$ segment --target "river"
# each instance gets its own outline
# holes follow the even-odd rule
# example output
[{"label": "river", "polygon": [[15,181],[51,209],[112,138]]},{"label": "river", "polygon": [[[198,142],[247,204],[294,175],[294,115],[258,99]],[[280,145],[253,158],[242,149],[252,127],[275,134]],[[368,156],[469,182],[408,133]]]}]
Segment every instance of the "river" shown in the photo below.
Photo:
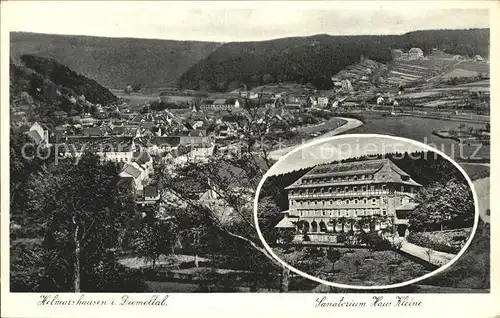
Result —
[{"label": "river", "polygon": [[[315,140],[340,134],[357,127],[364,123],[359,120],[350,118],[336,117],[339,119],[345,120],[346,122],[345,124],[322,135],[318,137],[308,140],[308,142]],[[281,157],[289,152],[295,148],[299,146],[299,145],[298,145],[277,149],[271,152],[270,156],[273,160],[277,160]]]}]

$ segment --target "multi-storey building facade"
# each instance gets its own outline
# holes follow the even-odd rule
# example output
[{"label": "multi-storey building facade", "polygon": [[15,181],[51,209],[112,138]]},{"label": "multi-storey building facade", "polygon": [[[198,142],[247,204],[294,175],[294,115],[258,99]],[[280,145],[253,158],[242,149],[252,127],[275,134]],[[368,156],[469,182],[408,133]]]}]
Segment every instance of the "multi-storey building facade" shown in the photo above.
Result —
[{"label": "multi-storey building facade", "polygon": [[[289,208],[287,217],[296,225],[297,236],[305,231],[311,234],[311,240],[323,240],[330,241],[335,239],[327,238],[328,234],[337,232],[360,231],[360,223],[356,221],[368,216],[378,216],[375,229],[387,228],[392,223],[399,235],[404,235],[407,228],[406,210],[415,206],[412,199],[421,185],[415,181],[405,172],[388,159],[379,159],[321,165],[314,168],[291,185],[285,189],[288,190]],[[362,230],[369,231],[371,226],[364,224]]]}]

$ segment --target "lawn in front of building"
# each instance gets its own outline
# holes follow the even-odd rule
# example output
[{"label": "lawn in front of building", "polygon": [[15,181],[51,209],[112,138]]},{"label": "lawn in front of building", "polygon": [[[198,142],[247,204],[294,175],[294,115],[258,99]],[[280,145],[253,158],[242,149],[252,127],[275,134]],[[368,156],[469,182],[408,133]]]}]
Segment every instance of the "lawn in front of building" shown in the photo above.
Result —
[{"label": "lawn in front of building", "polygon": [[310,275],[335,283],[350,285],[365,286],[376,286],[389,285],[407,281],[420,277],[430,272],[423,266],[391,250],[379,251],[371,251],[367,248],[335,248],[340,254],[340,258],[334,263],[318,251],[319,248],[311,247],[294,247],[288,250],[280,248],[275,248],[274,251],[281,259],[294,267]]}]

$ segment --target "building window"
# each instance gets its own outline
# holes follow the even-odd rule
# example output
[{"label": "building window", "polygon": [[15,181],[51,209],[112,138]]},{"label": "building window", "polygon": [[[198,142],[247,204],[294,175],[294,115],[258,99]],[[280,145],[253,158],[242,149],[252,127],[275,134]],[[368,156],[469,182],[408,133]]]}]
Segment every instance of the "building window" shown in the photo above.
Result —
[{"label": "building window", "polygon": [[367,199],[365,199],[367,198],[363,199],[363,204],[367,204]]},{"label": "building window", "polygon": [[340,192],[340,188],[336,188],[336,192],[339,193]]},{"label": "building window", "polygon": [[345,202],[347,203],[345,204],[350,204],[350,200],[348,199],[347,198]]},{"label": "building window", "polygon": [[371,191],[374,191],[375,190],[375,186],[373,185],[371,185]]},{"label": "building window", "polygon": [[354,202],[356,204],[358,204],[359,200],[358,202],[358,199],[355,199]]},{"label": "building window", "polygon": [[341,213],[340,209],[337,213],[338,217],[342,216],[341,215]]},{"label": "building window", "polygon": [[376,204],[377,200],[378,199],[374,198],[372,200],[372,204]]},{"label": "building window", "polygon": [[328,189],[329,194],[330,193],[332,193],[332,189],[333,190],[330,186]]},{"label": "building window", "polygon": [[404,185],[402,185],[401,188],[401,192],[404,192]]},{"label": "building window", "polygon": [[353,188],[354,193],[355,192],[357,191],[357,187],[355,185]]},{"label": "building window", "polygon": [[388,190],[387,189],[387,187],[384,183],[381,187],[382,191]]},{"label": "building window", "polygon": [[331,206],[333,204],[333,200],[330,200],[329,203]]},{"label": "building window", "polygon": [[303,215],[303,212],[301,211],[300,210],[299,214],[302,218]]},{"label": "building window", "polygon": [[386,209],[382,209],[382,214],[383,216],[387,215],[387,213]]},{"label": "building window", "polygon": [[366,191],[366,186],[362,186],[361,190],[362,188],[362,191]]},{"label": "building window", "polygon": [[365,180],[365,175],[362,175],[361,178],[361,180]]},{"label": "building window", "polygon": [[344,188],[344,192],[348,192],[348,188],[347,186]]},{"label": "building window", "polygon": [[324,211],[322,211],[322,216],[326,216],[326,212]]}]

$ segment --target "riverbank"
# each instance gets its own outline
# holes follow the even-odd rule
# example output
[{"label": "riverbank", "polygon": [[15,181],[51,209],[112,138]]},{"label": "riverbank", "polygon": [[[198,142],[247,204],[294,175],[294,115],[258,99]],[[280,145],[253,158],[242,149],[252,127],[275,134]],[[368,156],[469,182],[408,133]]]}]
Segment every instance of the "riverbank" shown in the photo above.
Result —
[{"label": "riverbank", "polygon": [[[340,134],[352,129],[360,126],[364,123],[357,119],[340,117],[335,117],[338,119],[344,120],[346,123],[341,126],[322,135],[308,140],[306,141],[309,142],[323,138],[332,136]],[[281,157],[300,145],[300,144],[295,145],[275,150],[270,153],[270,159],[277,160]]]}]

